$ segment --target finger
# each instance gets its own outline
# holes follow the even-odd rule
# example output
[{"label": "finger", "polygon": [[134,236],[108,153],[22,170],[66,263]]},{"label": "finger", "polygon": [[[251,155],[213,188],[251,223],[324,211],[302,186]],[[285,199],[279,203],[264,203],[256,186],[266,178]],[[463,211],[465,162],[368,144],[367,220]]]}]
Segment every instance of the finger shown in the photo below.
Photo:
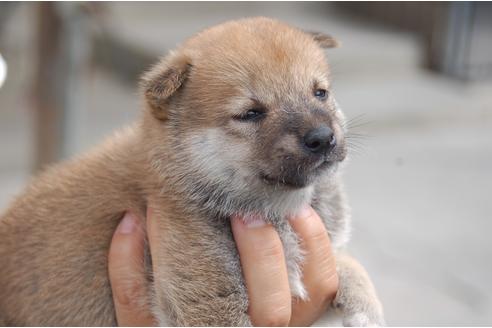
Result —
[{"label": "finger", "polygon": [[290,224],[301,240],[301,247],[306,254],[302,269],[303,271],[303,282],[310,298],[306,301],[296,300],[293,305],[291,325],[300,326],[312,325],[326,310],[328,306],[335,297],[338,289],[338,278],[335,260],[331,247],[329,236],[321,219],[313,209],[309,206],[294,217],[290,219]]},{"label": "finger", "polygon": [[149,247],[152,255],[152,250],[157,248],[158,238],[157,233],[157,229],[155,220],[152,220],[153,213],[152,209],[149,205],[147,208],[146,215],[146,222],[147,236],[149,243]]},{"label": "finger", "polygon": [[112,241],[109,253],[109,274],[118,325],[121,326],[153,326],[155,322],[150,310],[147,297],[147,283],[144,270],[144,252],[145,232],[142,226],[142,222],[130,213],[126,213],[115,232]]},{"label": "finger", "polygon": [[278,235],[274,228],[258,217],[245,223],[242,218],[232,218],[232,229],[240,257],[242,269],[248,291],[249,307],[248,312],[254,326],[285,326],[289,323],[291,312],[291,298],[287,272],[282,244]]}]

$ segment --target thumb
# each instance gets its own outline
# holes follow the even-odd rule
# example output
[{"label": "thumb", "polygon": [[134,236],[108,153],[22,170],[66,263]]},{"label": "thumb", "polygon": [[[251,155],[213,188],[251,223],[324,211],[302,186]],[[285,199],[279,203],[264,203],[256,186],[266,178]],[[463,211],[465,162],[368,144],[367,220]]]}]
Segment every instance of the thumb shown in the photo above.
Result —
[{"label": "thumb", "polygon": [[109,253],[109,259],[108,268],[117,320],[119,326],[151,326],[155,325],[155,321],[150,311],[150,306],[148,302],[147,289],[147,282],[144,270],[144,252],[145,232],[142,221],[132,214],[127,212],[121,221],[114,234]]}]

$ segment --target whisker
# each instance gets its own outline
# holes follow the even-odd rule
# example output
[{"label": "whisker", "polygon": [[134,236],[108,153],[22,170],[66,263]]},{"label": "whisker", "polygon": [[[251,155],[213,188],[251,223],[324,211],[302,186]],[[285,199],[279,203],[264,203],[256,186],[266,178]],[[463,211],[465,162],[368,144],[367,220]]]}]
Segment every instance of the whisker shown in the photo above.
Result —
[{"label": "whisker", "polygon": [[365,127],[374,123],[374,121],[368,120],[366,114],[360,114],[346,121],[344,125],[343,126],[346,130],[350,130],[355,129],[362,127]]},{"label": "whisker", "polygon": [[347,120],[346,121],[345,123],[347,126],[354,123],[360,122],[364,120],[366,116],[367,115],[363,113],[355,116]]},{"label": "whisker", "polygon": [[367,152],[367,147],[365,147],[362,145],[351,144],[347,143],[347,150],[349,154],[358,156],[362,156],[366,154]]},{"label": "whisker", "polygon": [[356,140],[367,140],[375,137],[373,135],[365,134],[354,134],[348,133],[345,135],[345,139]]}]

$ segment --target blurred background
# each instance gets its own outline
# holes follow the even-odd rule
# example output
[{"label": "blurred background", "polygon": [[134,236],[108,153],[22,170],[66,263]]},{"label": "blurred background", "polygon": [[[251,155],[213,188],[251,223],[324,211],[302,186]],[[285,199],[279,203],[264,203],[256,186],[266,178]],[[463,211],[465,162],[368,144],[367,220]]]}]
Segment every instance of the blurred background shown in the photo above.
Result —
[{"label": "blurred background", "polygon": [[[94,146],[114,130],[134,120],[140,108],[137,86],[138,75],[153,62],[185,38],[204,28],[230,19],[260,15],[278,18],[301,28],[326,32],[341,40],[343,48],[328,50],[337,99],[360,137],[353,147],[345,173],[346,186],[353,210],[353,237],[349,248],[371,274],[384,305],[388,324],[396,325],[492,325],[492,119],[492,4],[484,2],[396,3],[263,2],[109,3],[31,3],[1,2],[0,7],[0,53],[9,70],[0,92],[0,209],[4,209],[12,198],[28,183],[30,176],[44,166]],[[0,84],[3,71],[0,58]]]}]

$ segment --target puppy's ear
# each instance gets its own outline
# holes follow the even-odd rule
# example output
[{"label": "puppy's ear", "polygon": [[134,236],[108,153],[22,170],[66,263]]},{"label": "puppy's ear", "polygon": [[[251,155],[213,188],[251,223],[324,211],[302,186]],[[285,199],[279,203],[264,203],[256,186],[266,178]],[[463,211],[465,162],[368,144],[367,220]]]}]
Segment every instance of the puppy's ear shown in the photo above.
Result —
[{"label": "puppy's ear", "polygon": [[165,120],[168,118],[167,106],[171,97],[182,87],[188,76],[191,66],[189,58],[181,54],[171,54],[162,60],[157,64],[148,72],[143,75],[140,83],[147,103],[152,111],[153,115],[158,119]]},{"label": "puppy's ear", "polygon": [[330,35],[319,32],[309,31],[304,31],[308,34],[318,43],[321,48],[336,48],[341,46],[340,42]]}]

